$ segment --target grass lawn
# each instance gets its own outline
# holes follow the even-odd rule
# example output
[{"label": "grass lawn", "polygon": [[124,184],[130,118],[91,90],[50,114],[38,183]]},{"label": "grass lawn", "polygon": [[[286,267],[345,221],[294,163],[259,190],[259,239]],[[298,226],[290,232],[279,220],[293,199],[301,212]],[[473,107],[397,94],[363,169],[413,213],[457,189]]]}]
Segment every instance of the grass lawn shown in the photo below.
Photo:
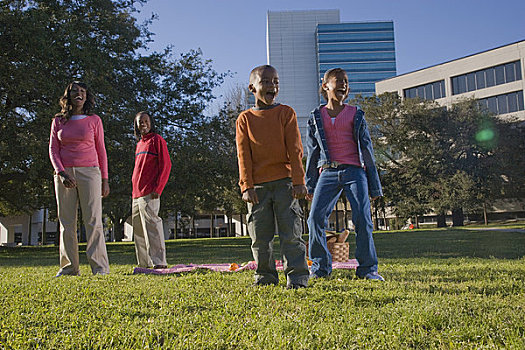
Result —
[{"label": "grass lawn", "polygon": [[[53,278],[58,269],[58,249],[52,246],[0,248],[0,349],[108,349],[112,348],[129,349],[383,349],[525,349],[525,233],[521,231],[492,231],[456,229],[402,231],[376,234],[375,240],[380,260],[380,271],[387,281],[383,283],[355,279],[354,271],[334,271],[332,280],[314,280],[307,289],[287,291],[282,273],[280,286],[252,287],[253,272],[223,273],[199,271],[175,276],[131,275],[135,262],[133,243],[108,243],[111,272],[110,276],[91,276],[85,257],[85,246],[81,245],[81,277]],[[251,260],[248,237],[167,241],[168,263],[200,263],[245,262]],[[348,239],[354,246],[354,236]]]}]

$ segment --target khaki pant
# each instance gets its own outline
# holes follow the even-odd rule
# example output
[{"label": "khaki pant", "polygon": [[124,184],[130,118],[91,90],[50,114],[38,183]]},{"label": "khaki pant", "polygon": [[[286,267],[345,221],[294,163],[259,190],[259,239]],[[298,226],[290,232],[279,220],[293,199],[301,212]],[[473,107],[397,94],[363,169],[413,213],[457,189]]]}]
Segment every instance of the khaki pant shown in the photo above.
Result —
[{"label": "khaki pant", "polygon": [[77,184],[76,188],[66,188],[58,175],[55,175],[55,189],[57,201],[58,215],[60,223],[60,275],[79,275],[79,261],[77,231],[77,219],[78,203],[80,203],[87,238],[86,254],[93,274],[109,274],[109,265],[103,230],[102,218],[101,174],[99,167],[71,167],[64,170],[75,179]]},{"label": "khaki pant", "polygon": [[165,243],[163,225],[162,219],[158,215],[160,207],[160,198],[153,199],[150,194],[142,197],[133,199],[132,206],[132,215],[133,237],[135,244],[137,260],[140,267],[151,267],[157,265],[167,265],[166,258]]}]

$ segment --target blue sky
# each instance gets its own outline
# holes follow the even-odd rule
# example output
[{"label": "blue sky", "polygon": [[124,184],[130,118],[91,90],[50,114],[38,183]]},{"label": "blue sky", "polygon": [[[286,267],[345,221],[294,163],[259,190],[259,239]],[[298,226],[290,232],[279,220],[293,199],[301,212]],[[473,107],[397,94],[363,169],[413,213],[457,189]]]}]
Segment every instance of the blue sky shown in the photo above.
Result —
[{"label": "blue sky", "polygon": [[239,84],[246,85],[249,72],[255,66],[266,63],[266,11],[325,9],[339,9],[341,21],[394,20],[397,73],[402,74],[521,40],[525,40],[525,0],[363,0],[359,1],[349,0],[271,0],[263,1],[241,0],[151,0],[144,6],[139,6],[141,12],[137,17],[142,20],[155,12],[159,17],[149,28],[155,35],[150,47],[155,50],[160,50],[168,45],[173,45],[175,52],[181,53],[200,48],[205,58],[213,60],[213,68],[219,72],[231,71],[235,74],[233,78],[229,78],[217,93],[219,95]]}]

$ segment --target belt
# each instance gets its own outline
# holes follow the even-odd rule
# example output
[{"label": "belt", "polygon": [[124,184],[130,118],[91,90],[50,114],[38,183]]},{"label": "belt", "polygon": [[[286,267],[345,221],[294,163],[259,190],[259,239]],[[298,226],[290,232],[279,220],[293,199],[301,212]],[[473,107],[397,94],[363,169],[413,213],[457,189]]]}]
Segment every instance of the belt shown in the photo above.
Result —
[{"label": "belt", "polygon": [[344,169],[352,166],[354,166],[349,164],[345,164],[335,161],[331,162],[329,162],[322,165],[322,169],[326,169],[330,168],[337,169]]}]

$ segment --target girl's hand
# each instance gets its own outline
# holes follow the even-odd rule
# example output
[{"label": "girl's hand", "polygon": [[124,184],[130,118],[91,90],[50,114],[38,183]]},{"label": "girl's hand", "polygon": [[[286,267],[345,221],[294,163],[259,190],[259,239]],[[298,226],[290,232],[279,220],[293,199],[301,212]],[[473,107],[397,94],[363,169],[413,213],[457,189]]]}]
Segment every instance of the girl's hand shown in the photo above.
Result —
[{"label": "girl's hand", "polygon": [[76,186],[76,180],[71,176],[64,171],[62,171],[57,174],[60,176],[60,177],[63,184],[66,188],[75,188]]},{"label": "girl's hand", "polygon": [[108,196],[110,192],[109,183],[108,179],[102,179],[102,197],[104,198]]}]

